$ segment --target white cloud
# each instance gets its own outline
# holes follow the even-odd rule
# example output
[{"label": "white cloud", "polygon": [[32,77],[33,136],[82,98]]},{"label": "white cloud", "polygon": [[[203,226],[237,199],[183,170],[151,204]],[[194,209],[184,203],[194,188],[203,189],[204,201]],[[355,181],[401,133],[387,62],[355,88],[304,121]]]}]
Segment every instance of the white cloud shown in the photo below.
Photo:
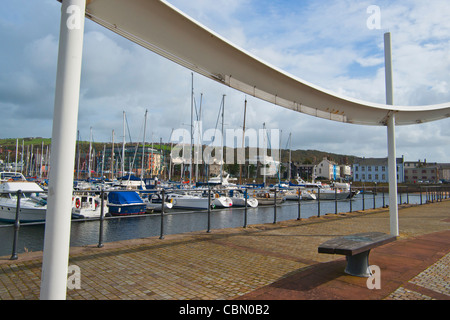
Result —
[{"label": "white cloud", "polygon": [[[435,104],[450,101],[450,4],[447,0],[421,1],[353,1],[349,0],[329,1],[285,1],[281,3],[265,0],[221,0],[217,1],[195,0],[190,1],[170,0],[171,3],[214,31],[266,61],[298,77],[343,95],[364,100],[383,103],[385,99],[384,72],[383,33],[387,30],[392,32],[394,67],[394,94],[396,104],[409,105]],[[88,21],[86,24],[79,122],[80,133],[87,140],[91,125],[97,141],[111,141],[111,130],[115,130],[117,140],[122,128],[122,111],[126,110],[134,141],[138,140],[145,110],[149,109],[149,137],[154,131],[155,141],[161,136],[166,140],[172,128],[187,128],[190,120],[190,71],[176,65]],[[43,15],[36,15],[36,7],[28,7],[24,1],[6,0],[7,9],[0,14],[0,38],[9,43],[8,50],[0,52],[0,107],[11,118],[9,123],[26,118],[46,118],[42,126],[42,136],[50,136],[53,104],[60,4],[55,1],[45,1],[40,4],[46,8]],[[283,129],[283,141],[292,131],[294,148],[313,149],[364,156],[386,156],[386,129],[335,123],[286,110],[248,96],[247,128],[261,129],[263,121],[270,127]],[[436,123],[398,128],[398,153],[413,158],[426,158],[450,162],[448,143],[450,138],[449,119]],[[195,74],[194,85],[196,100],[199,105],[200,93],[204,93],[203,110],[204,129],[214,128],[222,94],[226,94],[225,127],[234,128],[242,127],[244,95]],[[366,9],[371,4],[380,5],[382,30],[369,30],[366,25],[368,15]],[[1,125],[5,136],[27,136],[38,131],[39,126],[17,129],[3,121]]]}]

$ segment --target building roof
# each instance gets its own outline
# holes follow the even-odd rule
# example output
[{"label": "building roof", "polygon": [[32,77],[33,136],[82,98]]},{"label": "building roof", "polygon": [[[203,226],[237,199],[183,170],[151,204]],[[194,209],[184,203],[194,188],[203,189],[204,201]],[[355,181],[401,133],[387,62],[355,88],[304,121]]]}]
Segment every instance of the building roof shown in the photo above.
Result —
[{"label": "building roof", "polygon": [[[364,158],[356,160],[355,161],[354,165],[365,166],[387,166],[388,164],[388,158]],[[404,159],[403,158],[397,158],[396,160],[397,164],[402,164]]]}]

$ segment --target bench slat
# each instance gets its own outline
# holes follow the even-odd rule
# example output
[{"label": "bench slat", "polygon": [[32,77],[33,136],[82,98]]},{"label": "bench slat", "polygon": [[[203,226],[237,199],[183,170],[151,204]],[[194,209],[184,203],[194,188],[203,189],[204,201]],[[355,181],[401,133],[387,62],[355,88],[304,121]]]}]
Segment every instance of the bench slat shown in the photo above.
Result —
[{"label": "bench slat", "polygon": [[325,242],[318,247],[318,252],[321,253],[335,254],[350,255],[355,255],[360,253],[385,244],[396,240],[396,237],[384,233],[378,232],[368,232],[366,233],[362,233],[349,235],[331,239]]}]

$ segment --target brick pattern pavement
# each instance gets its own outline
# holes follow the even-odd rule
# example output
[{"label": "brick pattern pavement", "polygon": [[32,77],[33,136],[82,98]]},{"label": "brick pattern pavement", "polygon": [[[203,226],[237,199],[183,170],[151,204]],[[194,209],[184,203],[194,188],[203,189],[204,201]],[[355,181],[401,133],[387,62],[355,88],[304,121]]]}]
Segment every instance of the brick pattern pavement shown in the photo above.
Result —
[{"label": "brick pattern pavement", "polygon": [[[210,233],[202,232],[166,236],[163,241],[157,238],[137,239],[105,244],[104,249],[93,246],[71,248],[70,264],[79,266],[81,270],[81,289],[68,290],[67,300],[91,300],[95,299],[116,300],[180,300],[189,299],[210,300],[247,298],[259,290],[270,287],[281,294],[275,298],[285,299],[296,298],[292,294],[299,291],[298,286],[306,292],[316,292],[316,296],[307,296],[311,299],[327,299],[318,288],[326,284],[333,291],[332,298],[352,298],[341,294],[346,290],[358,297],[359,292],[366,293],[368,289],[364,287],[365,279],[342,275],[346,259],[340,256],[317,254],[317,246],[330,238],[351,233],[375,231],[389,232],[389,213],[385,210],[376,209],[348,214],[330,215],[249,227],[245,229],[241,228],[214,230]],[[41,252],[19,254],[19,260],[12,262],[6,257],[0,258],[0,300],[39,299],[39,292],[42,256]],[[406,240],[437,232],[450,230],[450,201],[400,209],[400,240]],[[411,297],[423,294],[422,298],[442,298],[447,296],[447,291],[441,291],[439,296],[425,294],[437,288],[438,284],[427,292],[412,290],[423,284],[423,278],[435,274],[441,277],[448,274],[448,260],[444,259],[437,264],[437,258],[418,271],[410,270],[411,275],[407,280],[414,278],[413,282],[398,291],[391,299],[402,298],[409,292]],[[383,260],[383,251],[376,251],[371,256],[378,257],[383,261],[392,261],[391,256]],[[393,289],[387,294],[394,292],[403,284],[392,281],[388,287]],[[387,252],[398,247],[397,242],[387,245]],[[434,268],[426,274],[424,269],[433,264]],[[372,299],[381,299],[387,296],[379,294]],[[402,258],[398,258],[397,265],[402,265]],[[448,245],[447,251],[440,254],[439,258],[448,253]],[[387,278],[390,272],[383,270]],[[448,289],[448,277],[447,284],[442,287]]]}]

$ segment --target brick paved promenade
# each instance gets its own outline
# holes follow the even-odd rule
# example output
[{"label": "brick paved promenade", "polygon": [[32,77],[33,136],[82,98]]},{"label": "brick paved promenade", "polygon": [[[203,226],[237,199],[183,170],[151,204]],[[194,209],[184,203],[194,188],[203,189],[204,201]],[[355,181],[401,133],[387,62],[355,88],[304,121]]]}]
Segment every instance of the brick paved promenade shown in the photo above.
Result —
[{"label": "brick paved promenade", "polygon": [[[271,299],[367,299],[371,300],[390,299],[429,299],[448,300],[450,296],[450,201],[403,208],[399,209],[400,225],[400,236],[397,241],[372,250],[369,263],[381,267],[381,290],[369,290],[366,286],[366,278],[353,277],[345,274],[345,257],[337,255],[317,254],[317,246],[332,237],[360,232],[379,231],[389,233],[389,213],[382,209],[313,218],[240,228],[214,230],[210,233],[202,232],[166,236],[164,240],[152,238],[106,243],[104,249],[93,246],[71,248],[70,265],[77,265],[81,271],[81,289],[68,290],[67,300],[117,299],[138,300],[166,300]],[[19,254],[19,260],[9,261],[9,257],[0,257],[0,300],[39,299],[42,252]]]}]

